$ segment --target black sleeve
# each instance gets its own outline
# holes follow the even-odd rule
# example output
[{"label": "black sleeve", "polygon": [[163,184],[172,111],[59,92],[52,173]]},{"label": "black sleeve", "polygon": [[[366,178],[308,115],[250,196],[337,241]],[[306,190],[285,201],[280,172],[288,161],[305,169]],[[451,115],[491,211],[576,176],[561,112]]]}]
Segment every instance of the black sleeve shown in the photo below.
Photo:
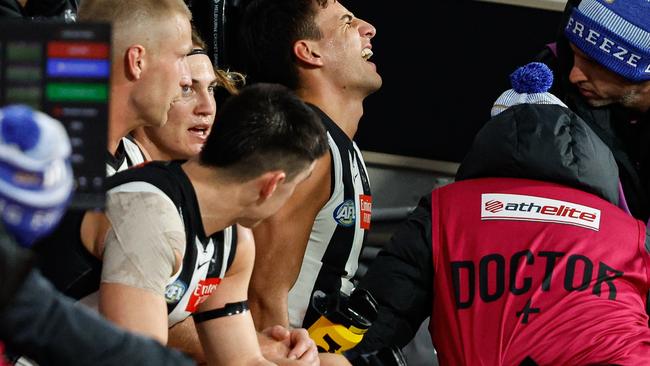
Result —
[{"label": "black sleeve", "polygon": [[412,339],[421,324],[431,313],[432,306],[433,272],[431,229],[431,194],[421,199],[418,205],[392,237],[389,244],[380,252],[357,287],[367,289],[377,300],[379,307],[378,317],[355,350],[362,353],[372,352],[393,345],[404,346]]},{"label": "black sleeve", "polygon": [[58,292],[34,269],[27,277],[12,301],[0,314],[0,337],[12,353],[22,354],[32,359],[42,366],[53,365],[68,365],[72,366],[93,365],[193,365],[193,362],[178,352],[164,346],[153,340],[132,334],[118,328],[102,318],[98,314],[82,305],[74,302]]},{"label": "black sleeve", "polygon": [[28,250],[21,248],[9,238],[2,228],[0,230],[0,311],[12,300],[15,293],[21,285],[32,266],[33,259],[31,254]]},{"label": "black sleeve", "polygon": [[[649,220],[646,226],[646,227],[645,248],[648,253],[650,253],[650,220]],[[649,316],[650,314],[650,290],[647,294],[646,303],[646,312]],[[650,325],[650,318],[648,321],[649,327]]]},{"label": "black sleeve", "polygon": [[25,12],[28,16],[35,17],[56,17],[61,15],[67,8],[76,12],[76,5],[74,1],[70,0],[28,0],[25,6]]},{"label": "black sleeve", "polygon": [[23,11],[19,3],[15,0],[0,0],[0,18],[15,18],[20,19],[24,17]]}]

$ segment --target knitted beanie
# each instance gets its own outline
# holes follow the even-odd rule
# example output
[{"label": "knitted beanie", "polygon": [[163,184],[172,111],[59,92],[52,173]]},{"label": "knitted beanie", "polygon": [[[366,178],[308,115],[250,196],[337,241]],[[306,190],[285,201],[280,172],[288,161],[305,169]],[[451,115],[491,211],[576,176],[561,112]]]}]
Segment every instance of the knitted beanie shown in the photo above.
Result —
[{"label": "knitted beanie", "polygon": [[35,111],[24,105],[15,105],[0,108],[0,220],[6,229],[22,246],[30,246],[38,238],[48,233],[55,228],[64,212],[73,188],[73,174],[69,159],[71,148],[67,134],[60,122],[41,112]]},{"label": "knitted beanie", "polygon": [[471,147],[460,166],[456,175],[456,181],[478,178],[493,177],[523,178],[558,183],[596,194],[614,204],[619,204],[619,190],[618,169],[614,158],[609,148],[581,118],[565,106],[554,96],[546,91],[551,85],[551,71],[543,65],[534,62],[518,69],[511,77],[514,90],[507,91],[497,101],[493,110],[493,116],[477,134]]},{"label": "knitted beanie", "polygon": [[646,0],[582,0],[578,7],[574,8],[565,28],[564,32],[570,42],[587,55],[609,70],[634,82],[639,82],[650,80],[650,2]]},{"label": "knitted beanie", "polygon": [[509,107],[520,104],[554,104],[566,107],[566,105],[554,95],[548,92],[553,83],[553,75],[551,71],[545,64],[537,62],[532,62],[515,70],[510,76],[512,88],[501,94],[494,104],[491,110],[491,116],[494,117]]}]

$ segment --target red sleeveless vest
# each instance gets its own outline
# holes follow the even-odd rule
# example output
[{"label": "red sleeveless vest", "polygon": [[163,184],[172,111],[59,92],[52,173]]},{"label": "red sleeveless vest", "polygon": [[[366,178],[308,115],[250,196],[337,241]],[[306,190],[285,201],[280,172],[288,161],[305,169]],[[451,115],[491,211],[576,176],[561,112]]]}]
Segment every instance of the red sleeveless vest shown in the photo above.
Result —
[{"label": "red sleeveless vest", "polygon": [[599,363],[614,363],[624,365],[650,365],[650,332],[644,305],[650,282],[648,274],[650,258],[645,247],[645,226],[608,202],[594,195],[561,185],[522,179],[486,178],[458,182],[432,191],[432,231],[434,270],[433,308],[430,329],[441,365],[519,365],[527,356],[540,365],[581,365]]},{"label": "red sleeveless vest", "polygon": [[0,340],[0,366],[10,366],[10,364],[6,359],[4,355],[4,345]]}]

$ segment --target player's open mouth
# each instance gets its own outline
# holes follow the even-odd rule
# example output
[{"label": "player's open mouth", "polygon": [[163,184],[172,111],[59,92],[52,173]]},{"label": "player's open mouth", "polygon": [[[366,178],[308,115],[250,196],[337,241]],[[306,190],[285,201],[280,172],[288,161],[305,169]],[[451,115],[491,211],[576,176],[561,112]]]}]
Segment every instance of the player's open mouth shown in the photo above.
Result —
[{"label": "player's open mouth", "polygon": [[188,131],[192,134],[196,136],[204,139],[208,137],[207,136],[209,131],[209,126],[198,125],[188,129]]},{"label": "player's open mouth", "polygon": [[372,57],[373,53],[371,49],[369,48],[364,48],[361,53],[362,58],[367,61]]}]

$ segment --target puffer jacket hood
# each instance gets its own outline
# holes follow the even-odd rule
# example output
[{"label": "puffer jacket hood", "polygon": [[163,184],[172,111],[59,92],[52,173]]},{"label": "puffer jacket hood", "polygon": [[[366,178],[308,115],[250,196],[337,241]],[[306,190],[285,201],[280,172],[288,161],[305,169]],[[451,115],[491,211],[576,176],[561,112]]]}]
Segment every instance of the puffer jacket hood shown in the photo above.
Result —
[{"label": "puffer jacket hood", "polygon": [[618,185],[618,168],[610,150],[582,119],[570,110],[558,105],[521,104],[509,108],[493,118],[479,131],[470,150],[458,170],[456,180],[491,177],[525,178],[562,184],[596,194],[615,205],[619,204]]}]

